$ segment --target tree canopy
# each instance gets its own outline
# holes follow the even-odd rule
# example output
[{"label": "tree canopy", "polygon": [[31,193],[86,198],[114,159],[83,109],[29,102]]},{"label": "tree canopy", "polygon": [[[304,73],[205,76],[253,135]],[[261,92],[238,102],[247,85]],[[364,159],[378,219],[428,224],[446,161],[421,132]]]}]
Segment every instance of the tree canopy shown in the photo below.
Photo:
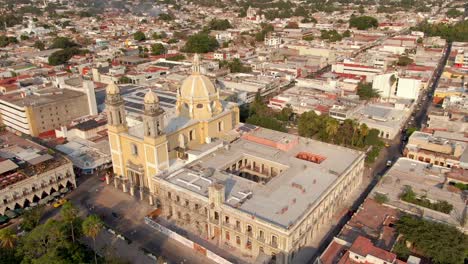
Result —
[{"label": "tree canopy", "polygon": [[55,66],[67,63],[73,56],[78,55],[82,55],[88,53],[88,51],[86,50],[79,49],[75,47],[71,48],[69,48],[57,51],[51,54],[48,59],[48,63]]},{"label": "tree canopy", "polygon": [[401,241],[408,241],[411,246],[410,250],[425,256],[431,259],[433,263],[456,264],[463,264],[466,257],[467,257],[468,240],[466,235],[460,232],[457,228],[440,223],[425,220],[406,215],[400,218],[396,225],[397,230],[402,236]]},{"label": "tree canopy", "polygon": [[5,35],[0,35],[0,47],[5,47],[9,45],[9,44],[18,43],[18,42],[17,38],[13,37],[3,36]]},{"label": "tree canopy", "polygon": [[183,50],[186,52],[193,53],[204,53],[211,52],[218,48],[219,46],[217,40],[213,37],[207,34],[203,33],[199,33],[197,34],[191,35],[188,39],[185,45]]},{"label": "tree canopy", "polygon": [[244,66],[242,62],[237,58],[236,58],[231,61],[222,61],[220,62],[220,66],[227,66],[230,70],[231,73],[244,73],[251,72],[252,70],[250,67],[246,66]]},{"label": "tree canopy", "polygon": [[377,28],[378,26],[378,21],[376,18],[369,16],[363,16],[355,17],[357,16],[352,16],[349,21],[349,26],[361,30],[366,30],[370,28]]},{"label": "tree canopy", "polygon": [[161,43],[157,43],[152,45],[151,46],[151,54],[154,55],[161,55],[165,53],[166,52],[166,48]]},{"label": "tree canopy", "polygon": [[401,56],[398,58],[397,65],[400,66],[405,66],[409,65],[413,63],[413,60],[407,56]]},{"label": "tree canopy", "polygon": [[439,36],[449,41],[468,42],[468,20],[464,20],[455,24],[437,23],[439,24],[431,24],[424,22],[418,25],[414,30],[422,31],[428,36]]},{"label": "tree canopy", "polygon": [[133,36],[134,40],[139,41],[145,41],[146,39],[146,38],[145,34],[141,31],[138,31],[134,33]]},{"label": "tree canopy", "polygon": [[459,11],[458,10],[454,8],[450,8],[446,13],[446,15],[450,18],[455,18],[463,15],[463,12]]},{"label": "tree canopy", "polygon": [[381,96],[380,95],[378,91],[372,88],[372,84],[370,83],[361,82],[358,84],[357,91],[357,95],[359,96],[360,100],[369,100],[373,98],[377,98]]},{"label": "tree canopy", "polygon": [[215,18],[210,21],[208,25],[208,28],[212,30],[225,30],[233,27],[231,25],[229,21],[230,20],[224,19],[217,19]]},{"label": "tree canopy", "polygon": [[56,37],[53,41],[52,46],[51,44],[50,49],[58,49],[56,48],[64,49],[76,47],[80,46],[73,41],[66,37]]}]

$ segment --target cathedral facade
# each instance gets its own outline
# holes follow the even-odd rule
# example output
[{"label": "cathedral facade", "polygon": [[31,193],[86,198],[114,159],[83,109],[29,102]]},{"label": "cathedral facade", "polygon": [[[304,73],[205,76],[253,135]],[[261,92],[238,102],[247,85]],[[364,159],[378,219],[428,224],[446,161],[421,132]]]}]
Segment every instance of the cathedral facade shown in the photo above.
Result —
[{"label": "cathedral facade", "polygon": [[219,92],[208,77],[200,74],[200,61],[196,54],[191,75],[184,81],[178,92],[175,116],[167,116],[163,109],[159,106],[159,101],[157,95],[149,89],[144,98],[144,113],[142,117],[143,121],[140,126],[129,128],[126,122],[124,103],[118,85],[110,84],[106,90],[106,108],[108,119],[108,133],[111,151],[114,175],[114,185],[133,195],[138,191],[141,199],[148,199],[150,204],[154,204],[154,192],[151,177],[168,169],[179,159],[186,160],[188,149],[209,143],[214,139],[222,138],[228,132],[235,128],[239,123],[239,110],[236,104],[222,104],[219,98]]}]

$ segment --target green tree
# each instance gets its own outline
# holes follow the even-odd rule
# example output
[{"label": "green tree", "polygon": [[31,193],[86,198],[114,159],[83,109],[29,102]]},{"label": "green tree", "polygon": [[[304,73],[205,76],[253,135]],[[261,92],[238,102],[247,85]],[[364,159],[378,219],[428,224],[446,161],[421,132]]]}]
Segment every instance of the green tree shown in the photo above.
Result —
[{"label": "green tree", "polygon": [[178,54],[174,56],[172,56],[167,58],[167,60],[172,61],[181,61],[186,59],[186,57],[182,54]]},{"label": "green tree", "polygon": [[71,48],[68,48],[61,50],[55,52],[50,55],[48,59],[48,63],[51,65],[59,65],[67,63],[74,55],[80,55],[84,54],[88,52],[87,50],[81,50],[75,47]]},{"label": "green tree", "polygon": [[83,231],[84,235],[93,239],[94,249],[95,255],[94,253],[95,259],[95,263],[97,264],[96,244],[95,242],[96,238],[99,234],[101,231],[103,227],[103,223],[101,219],[96,215],[90,215],[83,221],[82,226]]},{"label": "green tree", "polygon": [[314,40],[314,36],[312,35],[305,35],[307,36],[303,36],[302,39],[307,41],[311,41]]},{"label": "green tree", "polygon": [[59,260],[58,254],[68,243],[65,236],[62,231],[62,227],[61,223],[50,218],[45,224],[38,226],[20,240],[20,244],[18,248],[18,253],[24,256],[23,263],[54,263]]},{"label": "green tree", "polygon": [[141,42],[141,41],[145,41],[146,39],[146,38],[145,34],[141,31],[138,31],[134,33],[133,36],[134,40]]},{"label": "green tree", "polygon": [[335,141],[335,137],[339,131],[340,126],[339,122],[335,119],[331,118],[328,118],[326,124],[326,132],[332,139],[332,141]]},{"label": "green tree", "polygon": [[62,218],[65,222],[70,224],[71,230],[72,242],[75,242],[75,237],[74,222],[76,222],[78,215],[78,210],[72,203],[68,201],[62,206],[61,213]]},{"label": "green tree", "polygon": [[389,199],[388,199],[387,195],[379,193],[375,193],[373,199],[378,203],[382,204],[388,202]]},{"label": "green tree", "polygon": [[51,44],[50,49],[65,49],[69,48],[78,47],[78,44],[77,44],[68,38],[66,37],[56,37],[53,41],[52,46]]},{"label": "green tree", "polygon": [[370,28],[377,28],[378,26],[378,22],[376,18],[369,16],[363,16],[355,17],[357,16],[352,16],[349,21],[349,26],[361,30],[366,30]]},{"label": "green tree", "polygon": [[331,42],[341,41],[343,37],[335,30],[321,30],[321,37],[322,39],[326,39],[330,41]]},{"label": "green tree", "polygon": [[11,228],[5,227],[7,228],[0,229],[0,243],[1,247],[8,249],[12,249],[15,245],[17,238],[17,236],[14,230]]},{"label": "green tree", "polygon": [[233,27],[231,25],[229,21],[230,20],[224,19],[215,19],[217,18],[213,19],[209,22],[208,27],[211,30],[226,30]]},{"label": "green tree", "polygon": [[359,96],[360,100],[369,100],[373,98],[377,98],[381,96],[380,95],[378,91],[372,88],[372,84],[370,83],[361,82],[358,84],[357,91],[357,95]]},{"label": "green tree", "polygon": [[463,15],[463,12],[461,12],[454,8],[450,8],[446,13],[446,15],[450,18],[455,18]]},{"label": "green tree", "polygon": [[396,224],[396,229],[402,237],[401,241],[409,241],[411,244],[411,250],[431,259],[432,263],[456,264],[458,263],[463,264],[466,257],[467,257],[468,239],[467,235],[463,234],[455,227],[439,223],[417,218],[412,216],[405,215],[400,218]]},{"label": "green tree", "polygon": [[34,46],[34,47],[42,51],[43,50],[45,49],[45,45],[42,41],[39,40],[35,41]]},{"label": "green tree", "polygon": [[20,225],[22,229],[29,232],[37,226],[44,212],[44,206],[39,206],[27,211],[26,210],[22,216],[22,221]]},{"label": "green tree", "polygon": [[242,62],[237,58],[234,59],[228,63],[228,67],[229,67],[231,73],[244,73],[251,72],[252,70],[250,67],[244,66]]},{"label": "green tree", "polygon": [[157,17],[160,19],[164,21],[170,21],[174,19],[174,16],[172,14],[168,13],[162,13]]},{"label": "green tree", "polygon": [[398,58],[397,65],[400,66],[405,66],[409,65],[413,63],[413,60],[407,56],[401,56]]},{"label": "green tree", "polygon": [[9,37],[2,35],[0,35],[0,47],[5,47],[11,44],[13,44],[18,43],[18,42],[17,38],[13,37]]},{"label": "green tree", "polygon": [[342,37],[345,38],[351,37],[351,32],[348,30],[347,30],[343,32]]},{"label": "green tree", "polygon": [[163,39],[167,37],[167,35],[164,31],[160,33],[154,32],[152,35],[152,39],[154,40]]},{"label": "green tree", "polygon": [[189,37],[185,45],[183,50],[186,52],[193,53],[205,53],[214,51],[215,49],[219,47],[217,40],[213,37],[207,34],[202,33],[198,33],[193,35]]},{"label": "green tree", "polygon": [[154,55],[161,55],[165,53],[166,51],[165,47],[163,47],[165,46],[159,43],[157,43],[152,45],[151,46],[151,54]]}]

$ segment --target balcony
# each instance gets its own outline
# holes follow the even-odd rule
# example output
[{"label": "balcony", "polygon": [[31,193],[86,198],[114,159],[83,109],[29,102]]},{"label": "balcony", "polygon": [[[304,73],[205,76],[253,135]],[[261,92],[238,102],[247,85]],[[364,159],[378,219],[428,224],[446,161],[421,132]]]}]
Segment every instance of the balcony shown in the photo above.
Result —
[{"label": "balcony", "polygon": [[260,243],[265,243],[265,237],[259,237],[261,236],[257,237],[257,241],[262,242]]},{"label": "balcony", "polygon": [[274,241],[272,241],[271,243],[270,241],[270,246],[274,248],[278,248],[278,243]]}]

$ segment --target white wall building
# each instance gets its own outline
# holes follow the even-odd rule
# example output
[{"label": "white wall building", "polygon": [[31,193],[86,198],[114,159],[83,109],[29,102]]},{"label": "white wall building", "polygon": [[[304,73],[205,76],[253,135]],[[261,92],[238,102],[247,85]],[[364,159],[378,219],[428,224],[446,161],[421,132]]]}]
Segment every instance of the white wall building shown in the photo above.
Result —
[{"label": "white wall building", "polygon": [[418,98],[420,90],[422,86],[421,80],[417,79],[407,78],[398,78],[398,82],[396,92],[396,96],[400,98],[416,100]]}]

